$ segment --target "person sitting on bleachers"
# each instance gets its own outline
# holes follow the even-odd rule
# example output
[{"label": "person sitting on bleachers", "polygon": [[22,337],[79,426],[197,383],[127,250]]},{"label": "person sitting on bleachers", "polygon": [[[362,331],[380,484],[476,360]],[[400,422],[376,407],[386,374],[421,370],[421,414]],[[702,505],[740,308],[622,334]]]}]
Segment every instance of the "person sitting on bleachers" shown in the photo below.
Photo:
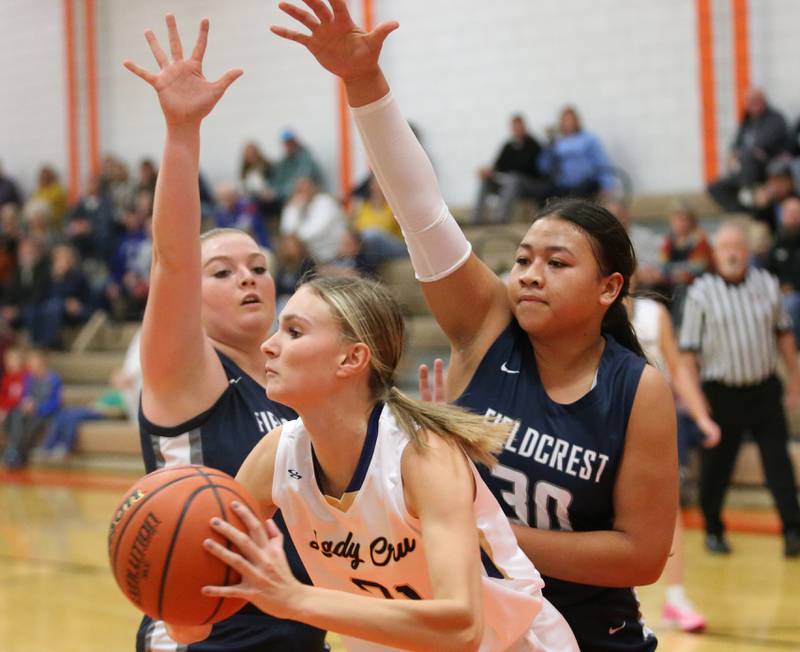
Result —
[{"label": "person sitting on bleachers", "polygon": [[273,174],[272,183],[277,198],[281,203],[281,207],[287,202],[294,192],[298,181],[302,178],[309,178],[316,186],[321,187],[323,182],[321,169],[308,149],[299,139],[295,132],[290,129],[286,129],[280,134],[285,150],[284,156],[276,163]]},{"label": "person sitting on bleachers", "polygon": [[110,276],[104,289],[105,298],[109,305],[113,318],[120,321],[141,319],[149,290],[149,265],[152,253],[152,241],[149,235],[149,226],[153,220],[143,200],[137,208],[130,208],[124,212],[123,219],[124,232],[119,241],[110,269]]},{"label": "person sitting on bleachers", "polygon": [[67,193],[65,189],[61,184],[57,173],[54,168],[48,165],[44,165],[40,169],[38,177],[38,184],[29,201],[35,201],[40,200],[46,203],[50,209],[51,226],[57,229],[61,228],[63,219],[67,209]]},{"label": "person sitting on bleachers", "polygon": [[768,254],[766,268],[778,278],[783,296],[783,305],[792,320],[796,341],[800,341],[800,199],[796,197],[791,197],[784,200],[781,207],[781,221],[775,242]]},{"label": "person sitting on bleachers", "polygon": [[22,202],[22,196],[14,179],[5,175],[0,163],[0,209],[7,204],[12,204],[20,206]]},{"label": "person sitting on bleachers", "polygon": [[50,288],[50,260],[47,249],[36,239],[26,235],[19,243],[17,251],[17,265],[8,288],[4,288],[3,295],[0,301],[0,314],[5,324],[12,328],[17,329],[23,326],[23,315],[28,306],[41,302],[46,298]]},{"label": "person sitting on bleachers", "polygon": [[787,148],[787,125],[784,116],[769,105],[763,92],[758,89],[751,89],[746,99],[745,112],[731,147],[727,174],[709,185],[708,192],[725,212],[746,212],[753,207],[755,186],[764,180],[767,164]]},{"label": "person sitting on bleachers", "polygon": [[271,249],[270,238],[264,220],[258,211],[256,203],[249,198],[240,196],[239,191],[234,184],[226,182],[218,185],[216,194],[217,198],[217,206],[214,212],[214,226],[218,228],[235,228],[246,232],[262,247]]},{"label": "person sitting on bleachers", "polygon": [[4,423],[11,411],[18,407],[23,397],[25,382],[28,372],[24,365],[21,351],[15,347],[8,347],[3,354],[3,373],[0,382],[0,426]]},{"label": "person sitting on bleachers", "polygon": [[[348,244],[355,237],[358,247],[358,253],[363,256],[366,265],[371,269],[375,269],[388,260],[408,257],[408,252],[399,226],[376,178],[373,175],[368,185],[368,194],[365,200],[355,205],[352,221],[352,229],[345,234],[343,244]],[[352,254],[352,247],[349,253]]]},{"label": "person sitting on bleachers", "polygon": [[19,208],[16,204],[8,203],[0,207],[0,296],[11,283],[17,266],[17,251],[19,242],[23,236],[20,219]]},{"label": "person sitting on bleachers", "polygon": [[157,181],[158,171],[154,162],[148,158],[144,158],[139,162],[138,177],[135,182],[132,193],[134,197],[141,192],[146,192],[152,195],[155,191],[155,186]]},{"label": "person sitting on bleachers", "polygon": [[88,183],[86,191],[69,211],[66,220],[66,233],[70,242],[75,248],[83,260],[93,258],[108,264],[112,251],[117,227],[113,202],[109,194],[104,191],[99,177],[91,177]]},{"label": "person sitting on bleachers", "polygon": [[294,191],[289,201],[285,206],[281,215],[280,232],[282,236],[295,235],[303,244],[317,265],[321,265],[333,261],[337,256],[342,237],[347,227],[343,212],[339,203],[330,195],[320,190],[310,177],[302,177],[297,180]]},{"label": "person sitting on bleachers", "polygon": [[280,216],[281,203],[272,186],[273,166],[255,142],[248,142],[243,149],[240,170],[240,181],[243,192],[251,201],[255,202],[262,217],[268,219]]},{"label": "person sitting on bleachers", "polygon": [[[541,173],[539,166],[539,160],[542,150],[540,143],[528,132],[524,119],[520,114],[512,116],[510,124],[511,138],[504,144],[491,168],[481,167],[478,172],[481,181],[479,193],[471,217],[471,223],[494,222],[509,222],[514,202],[521,197],[531,197],[540,202],[546,198],[550,191],[550,184]],[[487,200],[493,193],[499,197],[491,219],[487,220],[485,215]]]},{"label": "person sitting on bleachers", "polygon": [[687,289],[695,279],[713,267],[713,255],[711,246],[705,233],[699,226],[694,212],[684,203],[678,202],[672,206],[669,217],[670,229],[663,239],[661,250],[662,272],[662,282],[670,301],[670,310],[674,323],[680,325],[682,311]]},{"label": "person sitting on bleachers", "polygon": [[55,245],[52,251],[47,293],[38,301],[30,302],[23,310],[22,317],[24,325],[34,346],[44,348],[59,348],[63,347],[62,336],[63,326],[73,326],[85,323],[91,315],[92,307],[91,290],[86,276],[78,264],[74,249],[68,244]]},{"label": "person sitting on bleachers", "polygon": [[28,373],[24,383],[23,396],[18,406],[9,413],[6,419],[7,446],[4,455],[4,463],[10,468],[22,468],[27,466],[29,455],[36,442],[36,438],[60,408],[62,384],[60,376],[48,367],[47,360],[43,352],[31,349],[27,356],[26,365]]},{"label": "person sitting on bleachers", "polygon": [[797,196],[797,192],[790,161],[782,157],[771,162],[767,167],[766,173],[767,177],[766,182],[756,190],[752,215],[758,221],[766,225],[769,229],[770,233],[775,234],[781,222],[781,208],[787,198]]},{"label": "person sitting on bleachers", "polygon": [[575,109],[569,105],[561,111],[557,133],[550,132],[550,142],[545,148],[540,159],[540,168],[552,177],[553,183],[550,196],[567,196],[586,198],[594,197],[602,191],[611,191],[613,187],[613,177],[609,159],[599,139],[593,134],[583,129],[581,122]]},{"label": "person sitting on bleachers", "polygon": [[112,154],[107,154],[102,161],[100,176],[103,192],[110,197],[114,208],[115,215],[120,216],[125,206],[129,204],[132,192],[127,165]]}]

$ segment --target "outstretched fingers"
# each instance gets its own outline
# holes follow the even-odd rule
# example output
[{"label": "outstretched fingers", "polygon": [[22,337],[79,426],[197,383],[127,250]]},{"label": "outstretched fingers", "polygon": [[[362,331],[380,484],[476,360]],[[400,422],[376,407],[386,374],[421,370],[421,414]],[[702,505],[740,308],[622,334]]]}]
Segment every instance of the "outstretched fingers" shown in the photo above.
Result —
[{"label": "outstretched fingers", "polygon": [[302,0],[314,13],[321,23],[327,23],[332,21],[334,17],[328,6],[321,0]]},{"label": "outstretched fingers", "polygon": [[320,26],[320,22],[309,12],[287,2],[279,2],[279,8],[285,13],[303,25],[313,33],[315,29]]},{"label": "outstretched fingers", "polygon": [[156,75],[145,69],[138,66],[130,60],[127,59],[123,61],[124,67],[151,85],[154,85],[156,80]]},{"label": "outstretched fingers", "polygon": [[239,68],[231,69],[226,72],[216,81],[212,84],[220,95],[224,94],[230,85],[240,77],[242,76],[243,70]]},{"label": "outstretched fingers", "polygon": [[173,14],[166,14],[166,20],[171,54],[174,61],[179,61],[183,59],[183,55],[182,46],[177,28],[176,20]]},{"label": "outstretched fingers", "polygon": [[168,65],[169,61],[164,51],[161,47],[153,31],[149,29],[145,31],[145,37],[148,43],[152,53],[158,64],[162,69]]},{"label": "outstretched fingers", "polygon": [[209,21],[207,18],[203,18],[200,24],[198,36],[191,58],[195,60],[201,64],[206,50],[209,28]]},{"label": "outstretched fingers", "polygon": [[[241,560],[246,563],[252,570],[261,558],[260,548],[251,536],[220,518],[213,518],[211,522],[212,529],[230,541],[238,550],[236,552],[210,538],[204,541],[205,548],[240,572]],[[261,538],[266,539],[265,535]]]},{"label": "outstretched fingers", "polygon": [[311,41],[310,37],[299,32],[280,26],[273,26],[270,27],[270,31],[275,35],[288,40],[294,41],[308,47]]},{"label": "outstretched fingers", "polygon": [[251,538],[259,548],[263,548],[268,543],[268,536],[263,525],[250,509],[237,501],[233,501],[230,506],[242,520],[247,527]]},{"label": "outstretched fingers", "polygon": [[369,38],[372,40],[374,47],[380,49],[388,36],[394,31],[399,28],[399,23],[396,21],[389,21],[380,24],[369,34]]}]

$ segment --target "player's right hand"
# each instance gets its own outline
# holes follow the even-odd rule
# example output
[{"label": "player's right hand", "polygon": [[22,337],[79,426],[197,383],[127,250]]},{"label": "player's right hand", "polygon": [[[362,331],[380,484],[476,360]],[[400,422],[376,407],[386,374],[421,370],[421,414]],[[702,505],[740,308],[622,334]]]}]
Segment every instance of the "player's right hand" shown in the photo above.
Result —
[{"label": "player's right hand", "polygon": [[280,26],[272,26],[271,31],[282,38],[295,41],[305,46],[323,67],[344,80],[349,81],[370,76],[378,70],[378,60],[383,43],[388,35],[400,26],[396,21],[384,22],[368,33],[355,25],[349,13],[346,0],[329,0],[330,6],[322,0],[303,0],[313,13],[286,2],[279,3],[280,9],[310,31],[310,35]]},{"label": "player's right hand", "polygon": [[147,82],[157,91],[159,99],[167,124],[171,126],[196,125],[210,112],[227,89],[244,72],[240,69],[229,69],[221,78],[214,82],[208,80],[203,76],[202,63],[206,48],[209,25],[208,19],[202,19],[196,44],[190,58],[184,58],[181,42],[174,16],[169,13],[166,17],[172,61],[169,59],[151,30],[144,32],[152,52],[161,70],[157,75],[127,60],[122,63],[126,68]]}]

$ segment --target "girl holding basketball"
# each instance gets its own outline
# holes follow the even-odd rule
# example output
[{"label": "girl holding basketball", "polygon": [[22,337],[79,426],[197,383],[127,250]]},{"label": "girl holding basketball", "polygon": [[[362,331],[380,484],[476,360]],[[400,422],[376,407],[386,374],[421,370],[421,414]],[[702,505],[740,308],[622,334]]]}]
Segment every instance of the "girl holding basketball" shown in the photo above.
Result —
[{"label": "girl holding basketball", "polygon": [[[577,643],[562,616],[541,596],[541,577],[517,544],[508,520],[480,477],[472,461],[490,464],[507,436],[508,427],[487,425],[482,418],[455,407],[420,403],[406,397],[394,387],[394,373],[403,351],[404,321],[398,304],[381,285],[365,279],[333,277],[309,280],[296,291],[281,314],[279,331],[264,343],[268,396],[296,409],[300,417],[266,435],[242,466],[237,478],[257,499],[264,514],[280,509],[314,586],[300,585],[287,566],[279,532],[271,521],[266,527],[241,506],[232,505],[248,525],[249,535],[216,518],[211,525],[230,540],[239,552],[207,539],[206,548],[243,576],[239,585],[204,589],[208,596],[246,598],[263,611],[341,633],[349,651],[395,650],[578,651]],[[187,640],[203,635],[202,628],[186,628]]]},{"label": "girl holding basketball", "polygon": [[[166,140],[155,192],[151,286],[141,334],[142,389],[140,419],[141,441],[147,472],[168,465],[192,463],[210,466],[234,475],[249,452],[266,432],[296,415],[292,410],[266,398],[264,368],[259,362],[259,346],[269,332],[275,313],[275,291],[264,254],[249,235],[233,229],[217,230],[200,237],[200,207],[198,173],[201,120],[210,112],[231,83],[243,73],[232,69],[215,82],[206,81],[201,71],[208,33],[208,20],[202,21],[194,51],[185,58],[174,17],[166,16],[171,58],[163,51],[151,30],[145,34],[161,72],[155,74],[126,61],[125,66],[156,89],[166,123]],[[232,617],[215,625],[207,640],[188,650],[312,652],[324,650],[324,632],[297,623],[279,620],[248,606]],[[178,649],[164,623],[144,618],[137,637],[138,652]],[[306,576],[288,538],[287,553],[298,576]]]},{"label": "girl holding basketball", "polygon": [[398,23],[385,23],[366,34],[352,22],[344,0],[304,0],[311,12],[283,2],[279,7],[308,30],[308,34],[273,26],[273,33],[306,46],[323,67],[342,78],[373,169],[402,228],[415,270],[431,309],[451,343],[447,397],[493,421],[514,424],[497,463],[483,474],[491,489],[513,520],[519,544],[546,576],[545,594],[567,618],[583,651],[653,650],[657,642],[641,621],[633,586],[656,581],[669,553],[677,506],[677,466],[674,403],[667,383],[653,367],[647,366],[623,304],[636,261],[630,242],[620,223],[604,209],[583,201],[567,200],[544,209],[521,241],[507,287],[474,254],[442,198],[431,164],[401,114],[378,64],[382,44]]}]

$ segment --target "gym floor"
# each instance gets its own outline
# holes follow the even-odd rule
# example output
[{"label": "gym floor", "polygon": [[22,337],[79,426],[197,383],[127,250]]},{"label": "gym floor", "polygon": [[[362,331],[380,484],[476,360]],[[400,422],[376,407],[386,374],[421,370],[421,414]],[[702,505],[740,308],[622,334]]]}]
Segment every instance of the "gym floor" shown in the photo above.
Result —
[{"label": "gym floor", "polygon": [[[110,514],[133,478],[126,476],[83,475],[34,472],[13,475],[0,472],[0,650],[7,652],[105,652],[112,650],[132,650],[139,615],[120,593],[108,569],[105,544]],[[728,559],[705,554],[695,514],[688,514],[686,592],[709,618],[709,628],[704,635],[689,635],[662,629],[660,619],[663,584],[638,589],[646,623],[659,634],[660,649],[677,652],[733,652],[783,650],[800,650],[800,560],[784,560],[781,539],[775,534],[734,532],[729,539],[736,550]],[[774,530],[774,518],[768,507],[731,515],[739,524],[752,522],[761,533]],[[343,650],[333,634],[331,640],[336,652]]]}]

